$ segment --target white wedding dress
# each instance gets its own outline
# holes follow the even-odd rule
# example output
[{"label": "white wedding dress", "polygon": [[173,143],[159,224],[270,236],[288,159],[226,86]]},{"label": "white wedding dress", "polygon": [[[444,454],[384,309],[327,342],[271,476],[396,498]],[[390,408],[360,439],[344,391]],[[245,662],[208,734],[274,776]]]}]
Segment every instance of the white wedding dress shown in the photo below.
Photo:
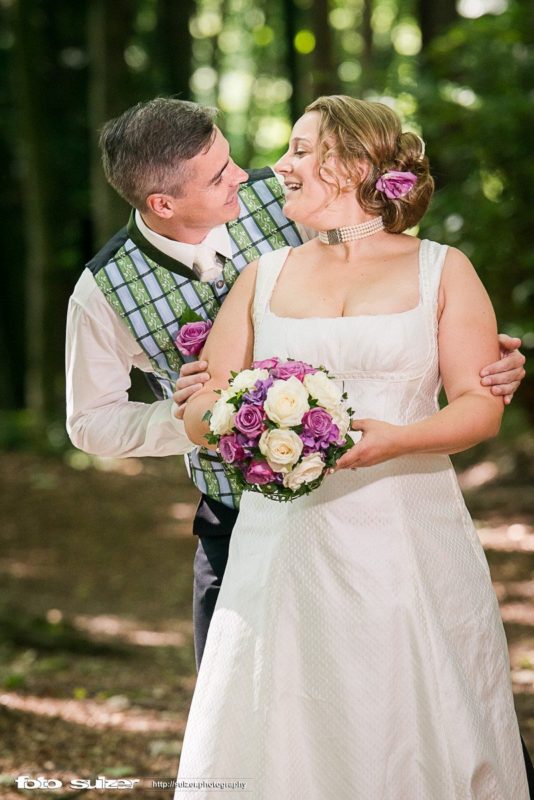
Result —
[{"label": "white wedding dress", "polygon": [[[177,800],[217,797],[223,786],[209,781],[227,782],[221,797],[260,800],[528,800],[528,789],[510,683],[507,645],[485,556],[459,490],[448,456],[418,455],[398,458],[374,467],[342,471],[326,478],[318,490],[291,503],[278,503],[245,491],[190,711],[178,775]],[[270,311],[269,299],[289,248],[270,253],[260,260],[254,308],[255,358],[288,357],[327,367],[344,385],[357,418],[376,418],[403,425],[436,413],[439,384],[436,311],[440,274],[446,247],[423,240],[419,254],[420,298],[418,306],[402,313],[333,318],[279,318]],[[246,790],[231,789],[232,781],[246,782]]]}]

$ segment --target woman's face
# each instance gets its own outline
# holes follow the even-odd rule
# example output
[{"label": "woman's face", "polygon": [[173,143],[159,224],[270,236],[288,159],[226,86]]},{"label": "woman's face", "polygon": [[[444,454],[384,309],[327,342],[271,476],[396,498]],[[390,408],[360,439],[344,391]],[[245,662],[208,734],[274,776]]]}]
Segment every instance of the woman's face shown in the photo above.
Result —
[{"label": "woman's face", "polygon": [[[274,166],[275,171],[283,176],[286,189],[286,201],[284,207],[284,212],[288,218],[317,229],[325,227],[325,205],[330,207],[338,194],[335,182],[320,167],[318,155],[320,116],[319,112],[313,111],[305,114],[296,122],[293,128],[288,150]],[[336,172],[336,157],[328,157],[328,167]],[[342,176],[338,174],[342,181]]]}]

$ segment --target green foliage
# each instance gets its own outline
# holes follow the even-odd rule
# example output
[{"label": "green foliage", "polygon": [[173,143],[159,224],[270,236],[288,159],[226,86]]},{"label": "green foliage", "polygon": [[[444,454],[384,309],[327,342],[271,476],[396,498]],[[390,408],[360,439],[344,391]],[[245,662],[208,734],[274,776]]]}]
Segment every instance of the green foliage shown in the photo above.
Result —
[{"label": "green foliage", "polygon": [[424,222],[424,233],[430,237],[460,247],[473,261],[495,305],[500,327],[518,335],[525,335],[525,346],[534,347],[532,324],[534,313],[534,253],[531,242],[534,225],[534,162],[532,158],[531,132],[534,127],[532,80],[534,72],[534,50],[532,42],[532,7],[513,3],[505,13],[461,22],[433,43],[424,62],[418,88],[419,112],[437,182],[437,190],[430,212]]},{"label": "green foliage", "polygon": [[[53,450],[63,450],[63,331],[68,296],[84,264],[101,245],[102,213],[109,222],[123,211],[111,202],[108,210],[96,195],[98,164],[95,140],[100,123],[133,103],[160,94],[174,94],[221,107],[220,126],[229,139],[234,159],[245,167],[272,164],[284,150],[293,120],[319,91],[336,91],[393,102],[407,126],[423,130],[438,186],[430,212],[421,227],[422,235],[460,247],[473,261],[496,307],[500,329],[523,336],[525,352],[534,347],[534,252],[529,241],[534,224],[534,168],[530,140],[534,122],[534,4],[512,0],[505,12],[470,20],[458,18],[453,0],[421,0],[416,4],[395,0],[317,0],[182,0],[134,0],[110,5],[105,14],[92,15],[101,2],[59,0],[49,8],[45,0],[0,3],[0,73],[8,79],[0,83],[0,108],[4,124],[0,133],[0,154],[8,169],[0,191],[0,210],[4,224],[0,241],[4,264],[4,290],[0,296],[0,409],[23,409],[31,393],[31,343],[44,340],[45,376],[52,376],[48,392],[56,407],[44,410],[60,421],[50,427],[21,413],[0,418],[0,447],[43,446]],[[28,129],[38,128],[41,184],[48,186],[43,222],[51,256],[42,285],[48,316],[43,324],[29,318],[30,233],[36,210],[29,195],[31,165]],[[31,103],[22,103],[21,50],[31,53]],[[30,110],[40,124],[25,125]],[[24,9],[22,25],[17,24],[17,9]]]}]

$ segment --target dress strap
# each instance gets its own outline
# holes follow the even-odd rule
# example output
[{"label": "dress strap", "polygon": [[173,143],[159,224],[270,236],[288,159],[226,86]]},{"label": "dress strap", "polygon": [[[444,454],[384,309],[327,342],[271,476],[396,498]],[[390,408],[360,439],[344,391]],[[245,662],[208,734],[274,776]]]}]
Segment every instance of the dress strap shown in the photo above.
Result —
[{"label": "dress strap", "polygon": [[292,248],[288,246],[261,255],[258,263],[253,308],[253,315],[254,325],[256,329],[261,322],[266,311],[277,280],[283,266]]},{"label": "dress strap", "polygon": [[444,245],[425,239],[421,241],[420,264],[420,288],[422,301],[432,315],[433,319],[437,322],[436,314],[442,270],[448,247]]}]

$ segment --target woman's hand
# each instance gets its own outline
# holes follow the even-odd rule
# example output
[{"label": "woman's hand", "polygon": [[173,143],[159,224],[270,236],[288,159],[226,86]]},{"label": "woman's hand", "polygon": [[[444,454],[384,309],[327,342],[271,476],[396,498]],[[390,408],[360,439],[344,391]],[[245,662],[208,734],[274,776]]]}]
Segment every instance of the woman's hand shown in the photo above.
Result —
[{"label": "woman's hand", "polygon": [[379,420],[370,419],[352,420],[352,430],[360,431],[362,435],[357,443],[339,459],[334,470],[373,466],[404,454],[402,431],[404,426],[395,425]]}]

